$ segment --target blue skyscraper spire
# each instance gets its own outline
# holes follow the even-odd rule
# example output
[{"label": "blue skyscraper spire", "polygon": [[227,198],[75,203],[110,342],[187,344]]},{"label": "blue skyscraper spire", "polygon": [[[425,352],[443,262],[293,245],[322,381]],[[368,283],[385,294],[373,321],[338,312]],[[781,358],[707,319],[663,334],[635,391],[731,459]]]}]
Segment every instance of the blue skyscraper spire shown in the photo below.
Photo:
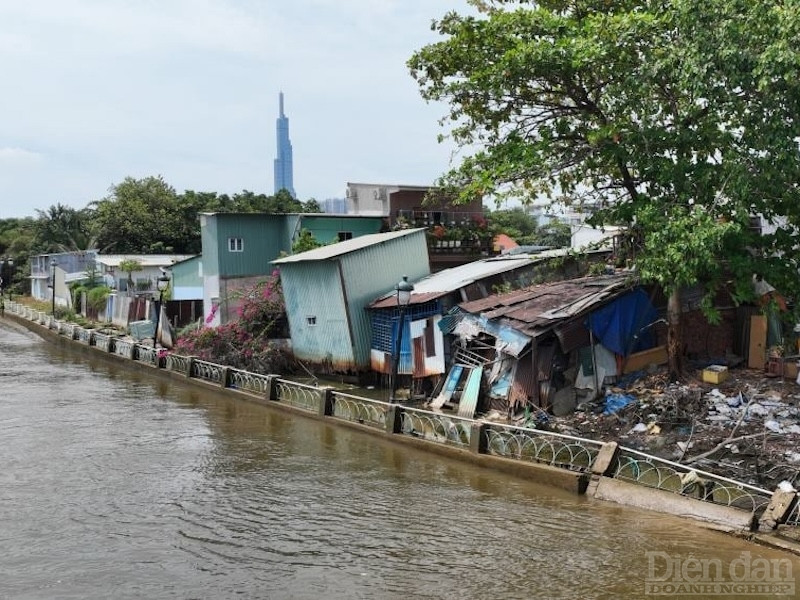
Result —
[{"label": "blue skyscraper spire", "polygon": [[290,193],[292,197],[296,197],[293,183],[292,146],[289,137],[289,120],[284,114],[284,107],[283,92],[279,92],[279,116],[276,121],[277,157],[274,161],[274,192],[277,193],[282,189],[286,189]]}]

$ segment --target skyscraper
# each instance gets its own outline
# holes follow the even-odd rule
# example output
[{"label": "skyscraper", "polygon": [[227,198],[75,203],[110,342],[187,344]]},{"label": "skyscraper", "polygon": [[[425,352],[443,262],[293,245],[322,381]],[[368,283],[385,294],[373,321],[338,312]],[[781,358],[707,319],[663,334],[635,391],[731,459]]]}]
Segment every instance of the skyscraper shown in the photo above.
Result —
[{"label": "skyscraper", "polygon": [[283,92],[279,92],[279,116],[276,121],[277,157],[274,161],[274,192],[276,193],[285,188],[293,197],[297,197],[293,186],[292,146],[289,137],[289,120],[284,114]]}]

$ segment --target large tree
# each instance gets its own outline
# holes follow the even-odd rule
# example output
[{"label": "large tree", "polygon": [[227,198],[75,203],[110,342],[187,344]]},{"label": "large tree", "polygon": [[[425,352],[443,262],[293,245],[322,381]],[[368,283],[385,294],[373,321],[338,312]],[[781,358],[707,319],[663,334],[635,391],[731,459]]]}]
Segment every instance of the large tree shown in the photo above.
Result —
[{"label": "large tree", "polygon": [[180,209],[176,191],[159,176],[136,179],[128,177],[122,182],[111,187],[109,196],[93,204],[95,212],[95,222],[101,246],[117,253],[140,253],[147,254],[181,252],[185,250],[178,244],[183,238],[183,230],[188,225],[199,227],[196,223],[186,223],[187,215]]},{"label": "large tree", "polygon": [[34,222],[34,249],[41,253],[78,251],[96,249],[96,239],[93,234],[92,229],[93,212],[89,209],[75,209],[58,203],[45,210],[36,210],[37,218]]},{"label": "large tree", "polygon": [[[451,138],[465,150],[465,157],[442,180],[463,190],[464,199],[477,193],[532,198],[544,196],[593,205],[593,224],[629,224],[639,245],[634,259],[643,280],[660,284],[669,295],[670,368],[676,375],[680,370],[680,288],[699,282],[705,284],[707,315],[715,317],[710,299],[722,285],[739,301],[753,296],[752,276],[762,277],[795,298],[799,290],[796,239],[800,217],[800,159],[797,141],[800,137],[800,3],[769,0],[574,0],[568,1],[468,0],[475,10],[470,14],[449,13],[433,26],[445,38],[414,53],[408,64],[426,100],[447,101]],[[774,234],[759,237],[748,228],[750,216],[760,214],[777,228]]]}]

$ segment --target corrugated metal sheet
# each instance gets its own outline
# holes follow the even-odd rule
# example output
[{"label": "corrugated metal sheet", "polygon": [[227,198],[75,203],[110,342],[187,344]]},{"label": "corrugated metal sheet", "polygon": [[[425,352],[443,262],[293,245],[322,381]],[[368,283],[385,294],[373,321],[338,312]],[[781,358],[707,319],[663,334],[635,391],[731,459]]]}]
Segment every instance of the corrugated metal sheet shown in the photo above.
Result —
[{"label": "corrugated metal sheet", "polygon": [[143,267],[156,267],[161,266],[168,267],[174,264],[194,257],[196,255],[184,254],[141,255],[139,254],[129,254],[125,255],[97,255],[95,259],[95,263],[111,268],[118,268],[121,263],[126,260],[135,260],[140,263]]},{"label": "corrugated metal sheet", "polygon": [[584,324],[583,319],[574,319],[556,327],[554,331],[560,343],[563,352],[568,353],[578,348],[586,346],[590,344],[590,338],[589,331]]},{"label": "corrugated metal sheet", "polygon": [[[499,257],[490,259],[483,259],[437,272],[417,281],[413,281],[414,287],[411,298],[411,304],[423,303],[440,297],[452,292],[469,286],[483,279],[527,266],[537,262],[536,257]],[[393,290],[369,304],[369,308],[389,308],[396,304],[395,294]]]},{"label": "corrugated metal sheet", "polygon": [[289,265],[281,269],[281,277],[294,354],[301,361],[329,366],[333,371],[348,371],[357,369],[346,313],[346,308],[338,270],[338,264],[334,262],[320,262],[300,265]]},{"label": "corrugated metal sheet", "polygon": [[483,315],[468,314],[463,315],[461,319],[457,321],[452,331],[455,335],[468,339],[474,339],[484,332],[496,338],[495,346],[497,350],[516,357],[520,355],[530,343],[531,338],[515,329],[499,322],[489,320]]},{"label": "corrugated metal sheet", "polygon": [[[422,228],[405,235],[391,238],[386,242],[376,243],[336,257],[342,268],[342,273],[346,286],[348,313],[354,337],[355,358],[358,363],[366,366],[369,361],[369,352],[372,332],[370,312],[364,309],[383,290],[393,289],[402,276],[407,275],[411,282],[430,274],[425,233]],[[405,354],[401,357],[401,372],[412,372],[412,366],[410,347],[405,346],[410,337],[406,334],[403,341]]]},{"label": "corrugated metal sheet", "polygon": [[634,287],[635,282],[630,280],[629,274],[619,274],[599,277],[587,277],[564,281],[541,284],[507,294],[493,296],[479,300],[460,304],[459,308],[469,313],[478,314],[487,321],[499,323],[530,336],[535,337],[559,325],[561,321],[567,320],[588,312],[594,307],[605,303]]},{"label": "corrugated metal sheet", "polygon": [[458,416],[468,418],[473,418],[476,409],[480,393],[480,387],[482,374],[482,370],[479,366],[471,369],[468,376],[458,404]]},{"label": "corrugated metal sheet", "polygon": [[400,238],[425,231],[425,228],[394,231],[390,232],[366,235],[325,246],[272,261],[273,264],[281,265],[289,263],[328,260],[361,250],[368,249],[374,250],[376,246]]},{"label": "corrugated metal sheet", "polygon": [[528,353],[518,360],[508,398],[508,407],[514,409],[519,406],[523,406],[527,404],[530,393],[538,383],[534,377],[533,358],[532,354]]}]

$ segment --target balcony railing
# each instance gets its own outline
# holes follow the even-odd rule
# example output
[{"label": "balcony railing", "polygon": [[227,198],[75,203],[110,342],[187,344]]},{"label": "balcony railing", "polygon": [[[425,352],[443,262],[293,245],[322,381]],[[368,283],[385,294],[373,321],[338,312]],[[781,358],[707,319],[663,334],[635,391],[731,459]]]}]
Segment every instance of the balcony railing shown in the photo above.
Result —
[{"label": "balcony railing", "polygon": [[403,210],[397,210],[397,219],[403,219],[415,227],[431,227],[438,224],[448,227],[473,225],[478,220],[484,219],[483,214],[479,212],[436,211]]}]

